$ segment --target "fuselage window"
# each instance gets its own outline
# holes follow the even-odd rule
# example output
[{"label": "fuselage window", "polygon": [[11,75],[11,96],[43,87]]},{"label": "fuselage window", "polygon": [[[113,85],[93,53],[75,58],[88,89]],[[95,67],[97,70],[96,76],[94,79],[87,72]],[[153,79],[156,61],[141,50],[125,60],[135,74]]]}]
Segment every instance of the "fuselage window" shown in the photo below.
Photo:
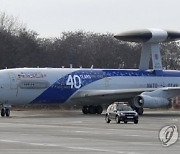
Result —
[{"label": "fuselage window", "polygon": [[24,86],[34,86],[34,83],[24,83]]}]

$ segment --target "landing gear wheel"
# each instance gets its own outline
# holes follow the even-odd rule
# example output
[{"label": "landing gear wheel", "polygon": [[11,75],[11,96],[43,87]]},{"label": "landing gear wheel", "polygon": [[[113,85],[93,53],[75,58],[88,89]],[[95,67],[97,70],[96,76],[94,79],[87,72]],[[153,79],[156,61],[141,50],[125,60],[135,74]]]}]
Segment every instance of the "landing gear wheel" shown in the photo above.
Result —
[{"label": "landing gear wheel", "polygon": [[11,116],[10,115],[10,109],[6,108],[5,111],[6,118],[7,117]]},{"label": "landing gear wheel", "polygon": [[89,106],[89,113],[91,114],[95,114],[96,112],[95,113],[96,109],[94,106]]},{"label": "landing gear wheel", "polygon": [[104,111],[103,110],[102,106],[99,105],[95,106],[91,105],[89,106],[85,105],[87,106],[83,106],[82,110],[83,114],[100,114]]},{"label": "landing gear wheel", "polygon": [[9,117],[10,115],[10,109],[8,108],[2,108],[1,111],[1,116],[4,117],[4,116]]},{"label": "landing gear wheel", "polygon": [[97,114],[101,114],[103,111],[103,110],[102,106],[98,105],[97,107],[96,105],[96,112]]},{"label": "landing gear wheel", "polygon": [[140,115],[143,115],[144,109],[142,108],[136,108],[136,112]]},{"label": "landing gear wheel", "polygon": [[4,117],[6,113],[5,110],[5,108],[2,108],[1,111],[1,116]]},{"label": "landing gear wheel", "polygon": [[83,114],[88,114],[89,113],[89,109],[88,106],[83,106],[82,110]]}]

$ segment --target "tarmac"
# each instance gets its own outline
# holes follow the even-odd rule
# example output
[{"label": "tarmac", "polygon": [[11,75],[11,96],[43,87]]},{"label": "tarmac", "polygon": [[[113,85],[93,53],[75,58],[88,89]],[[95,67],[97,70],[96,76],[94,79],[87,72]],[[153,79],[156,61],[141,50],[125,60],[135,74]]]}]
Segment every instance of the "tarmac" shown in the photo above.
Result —
[{"label": "tarmac", "polygon": [[180,111],[145,111],[144,115],[139,118],[139,123],[137,124],[132,123],[124,124],[125,123],[117,124],[113,121],[109,124],[106,123],[104,119],[104,114],[100,115],[84,115],[78,110],[73,111],[45,110],[34,110],[30,111],[11,111],[11,117],[0,118],[0,154],[96,154],[143,154],[167,154],[171,153],[176,154],[180,154],[180,142],[179,138],[173,145],[167,146],[163,146],[159,138],[159,131],[165,126],[176,125],[178,129],[178,133],[180,133]]}]

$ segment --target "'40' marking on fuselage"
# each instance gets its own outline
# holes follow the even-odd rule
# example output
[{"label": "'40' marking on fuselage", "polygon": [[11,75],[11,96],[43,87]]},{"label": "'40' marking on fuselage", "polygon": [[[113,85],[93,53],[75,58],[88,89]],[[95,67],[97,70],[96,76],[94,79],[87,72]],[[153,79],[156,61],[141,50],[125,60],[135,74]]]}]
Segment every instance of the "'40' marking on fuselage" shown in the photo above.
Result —
[{"label": "'40' marking on fuselage", "polygon": [[78,89],[80,88],[82,83],[81,80],[80,76],[76,75],[71,76],[73,75],[69,75],[67,80],[66,83],[67,86],[71,86],[71,89],[75,88]]}]

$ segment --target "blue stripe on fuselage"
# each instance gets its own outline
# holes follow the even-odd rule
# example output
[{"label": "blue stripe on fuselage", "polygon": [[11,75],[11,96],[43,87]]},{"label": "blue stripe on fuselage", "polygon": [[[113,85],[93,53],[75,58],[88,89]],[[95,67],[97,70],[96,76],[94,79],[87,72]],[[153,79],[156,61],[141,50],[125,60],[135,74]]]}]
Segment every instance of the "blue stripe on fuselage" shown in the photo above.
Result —
[{"label": "blue stripe on fuselage", "polygon": [[[88,69],[81,70],[75,71],[64,76],[57,81],[50,87],[46,90],[39,96],[34,100],[33,99],[32,103],[62,103],[66,101],[79,89],[85,86],[98,80],[102,79],[106,77],[123,76],[131,77],[129,76],[138,77],[142,76],[147,77],[180,77],[180,72],[176,71],[162,71],[158,72],[147,70],[149,71],[135,70],[106,70],[96,69],[92,70]],[[69,75],[70,75],[73,77],[75,75],[79,76],[81,79],[81,84],[80,88],[71,87],[70,85],[66,85]]]},{"label": "blue stripe on fuselage", "polygon": [[46,90],[39,96],[34,100],[33,101],[32,103],[53,103],[62,102],[62,103],[68,100],[72,94],[74,94],[78,89],[74,87],[73,88],[69,85],[66,85],[69,75],[70,75],[73,77],[75,75],[79,76],[81,79],[81,88],[93,82],[103,78],[103,72],[100,70],[95,71],[85,70],[80,70],[73,72],[69,74],[68,74],[61,78],[57,81],[50,87]]}]

